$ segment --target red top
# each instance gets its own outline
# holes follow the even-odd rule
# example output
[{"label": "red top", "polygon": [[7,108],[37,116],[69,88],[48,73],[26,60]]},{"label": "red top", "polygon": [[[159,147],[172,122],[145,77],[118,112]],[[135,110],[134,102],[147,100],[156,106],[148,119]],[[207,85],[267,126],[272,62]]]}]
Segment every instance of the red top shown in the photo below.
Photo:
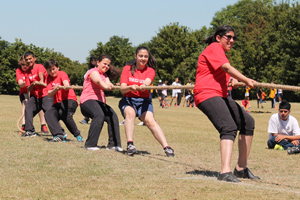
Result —
[{"label": "red top", "polygon": [[[145,67],[144,69],[135,71],[133,76],[132,76],[130,68],[132,67],[129,65],[128,65],[124,67],[122,72],[121,77],[120,83],[125,83],[128,85],[137,85],[139,86],[143,84],[146,78],[150,78],[151,80],[151,82],[153,82],[155,75],[155,71],[153,68],[149,67]],[[149,90],[141,91],[139,90],[135,92],[133,91],[132,91],[123,94],[123,96],[130,97],[134,97],[149,98],[150,96]]]},{"label": "red top", "polygon": [[228,95],[227,87],[230,79],[230,75],[225,72],[221,67],[224,64],[229,62],[224,50],[216,41],[207,47],[201,54],[198,60],[196,76],[194,94],[195,104],[197,105],[202,102],[210,98],[218,96],[226,98]]},{"label": "red top", "polygon": [[[70,82],[68,75],[63,71],[59,71],[57,76],[55,77],[48,75],[47,80],[47,90],[52,90],[54,86],[63,86],[63,81],[67,80],[69,83],[69,85],[71,85]],[[58,91],[57,91],[53,97],[53,104],[59,103],[60,102],[64,100],[71,99],[76,101],[77,103],[77,98],[75,93],[73,89],[70,89],[66,90],[62,89]]]},{"label": "red top", "polygon": [[249,101],[247,100],[242,100],[241,102],[244,107],[246,108],[249,103]]},{"label": "red top", "polygon": [[27,93],[27,86],[31,85],[29,84],[28,73],[28,69],[27,71],[23,71],[21,68],[17,68],[16,71],[16,79],[17,83],[21,78],[25,83],[25,87],[21,88],[20,86],[20,91],[19,95],[24,94],[22,93]]},{"label": "red top", "polygon": [[[39,74],[40,72],[44,73],[44,81],[46,84],[47,76],[47,72],[43,65],[41,64],[35,64],[34,68],[30,70],[29,71],[29,78],[30,84],[35,81],[40,81]],[[36,85],[31,92],[31,95],[38,97],[36,98],[41,98],[48,95],[47,91],[47,87],[42,86],[40,85]]]},{"label": "red top", "polygon": [[107,76],[104,72],[104,74],[96,67],[87,71],[86,75],[85,76],[83,86],[83,90],[80,97],[80,104],[83,104],[85,101],[90,100],[99,100],[104,103],[106,103],[105,95],[103,89],[97,84],[96,84],[91,80],[90,75],[91,73],[95,71],[99,73],[102,80],[103,81],[106,83],[106,80]]}]

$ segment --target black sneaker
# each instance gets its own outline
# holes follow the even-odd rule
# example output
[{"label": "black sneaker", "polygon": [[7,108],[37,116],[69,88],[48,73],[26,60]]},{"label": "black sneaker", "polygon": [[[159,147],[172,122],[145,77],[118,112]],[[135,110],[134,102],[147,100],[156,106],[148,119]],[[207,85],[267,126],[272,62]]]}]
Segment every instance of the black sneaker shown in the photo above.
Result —
[{"label": "black sneaker", "polygon": [[175,156],[174,151],[171,147],[168,147],[164,148],[164,151],[167,157],[174,157]]},{"label": "black sneaker", "polygon": [[135,146],[131,144],[130,143],[127,147],[127,154],[130,156],[132,156],[137,153]]},{"label": "black sneaker", "polygon": [[62,138],[58,136],[54,136],[52,140],[49,141],[52,142],[66,142],[65,138],[64,137]]},{"label": "black sneaker", "polygon": [[243,178],[254,179],[260,179],[260,177],[256,176],[247,168],[243,170],[239,171],[235,168],[234,171],[234,175],[239,178]]},{"label": "black sneaker", "polygon": [[229,172],[221,174],[219,172],[218,179],[218,180],[223,181],[229,182],[233,182],[237,183],[242,181],[238,180],[236,176],[231,173],[233,172]]},{"label": "black sneaker", "polygon": [[37,135],[37,133],[33,131],[27,131],[20,136],[25,137],[33,137]]},{"label": "black sneaker", "polygon": [[295,146],[293,147],[288,147],[287,152],[290,156],[292,154],[296,154],[300,153],[300,148]]}]

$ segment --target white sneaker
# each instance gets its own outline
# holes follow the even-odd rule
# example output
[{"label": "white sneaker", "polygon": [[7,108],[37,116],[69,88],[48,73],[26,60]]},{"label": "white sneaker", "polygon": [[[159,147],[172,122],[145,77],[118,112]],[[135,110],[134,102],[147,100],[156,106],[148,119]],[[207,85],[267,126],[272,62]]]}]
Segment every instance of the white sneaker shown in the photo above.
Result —
[{"label": "white sneaker", "polygon": [[121,147],[115,146],[113,147],[108,147],[105,149],[110,150],[114,150],[119,152],[123,152],[124,151]]},{"label": "white sneaker", "polygon": [[84,147],[85,150],[92,150],[93,151],[100,150],[100,148],[96,146],[97,147]]},{"label": "white sneaker", "polygon": [[125,121],[125,119],[120,123],[118,124],[120,125],[124,125]]},{"label": "white sneaker", "polygon": [[143,126],[145,125],[144,122],[141,121],[138,125]]}]

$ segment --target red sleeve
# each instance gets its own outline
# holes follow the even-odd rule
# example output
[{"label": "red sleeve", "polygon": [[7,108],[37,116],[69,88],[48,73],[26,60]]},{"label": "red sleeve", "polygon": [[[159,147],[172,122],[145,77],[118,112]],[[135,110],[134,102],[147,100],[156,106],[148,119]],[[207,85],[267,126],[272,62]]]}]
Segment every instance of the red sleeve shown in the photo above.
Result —
[{"label": "red sleeve", "polygon": [[155,70],[154,69],[149,67],[148,70],[149,68],[148,74],[147,72],[146,78],[152,79],[151,80],[152,83],[155,77]]},{"label": "red sleeve", "polygon": [[209,48],[207,52],[205,52],[204,56],[206,59],[209,64],[210,62],[211,67],[212,67],[216,70],[222,66],[222,65],[226,63],[230,63],[225,53],[225,52],[221,46],[217,43],[213,43],[210,48]]},{"label": "red sleeve", "polygon": [[124,67],[121,75],[120,83],[126,83],[128,86],[129,74],[130,72],[131,74],[130,67],[129,65],[128,65]]}]

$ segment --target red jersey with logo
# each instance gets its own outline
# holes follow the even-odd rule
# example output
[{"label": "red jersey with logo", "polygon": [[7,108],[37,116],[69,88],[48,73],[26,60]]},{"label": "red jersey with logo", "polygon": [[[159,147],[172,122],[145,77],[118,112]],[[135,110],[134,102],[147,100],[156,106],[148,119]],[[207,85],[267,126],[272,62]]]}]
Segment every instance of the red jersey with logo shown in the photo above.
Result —
[{"label": "red jersey with logo", "polygon": [[230,75],[225,72],[221,67],[224,64],[229,62],[224,50],[218,42],[214,42],[209,45],[201,54],[199,57],[197,67],[195,86],[194,93],[195,104],[197,105],[202,102],[210,98],[218,96],[225,98],[228,96],[228,92],[227,87],[230,79]]},{"label": "red jersey with logo", "polygon": [[97,84],[92,81],[90,77],[90,74],[95,71],[98,72],[102,80],[102,81],[106,82],[107,75],[104,72],[104,74],[96,67],[87,71],[87,72],[85,76],[83,86],[83,90],[80,97],[80,104],[83,104],[85,101],[90,100],[99,100],[104,103],[106,103],[105,95],[103,89]]},{"label": "red jersey with logo", "polygon": [[[133,77],[130,69],[131,67],[132,66],[128,65],[124,67],[122,72],[121,77],[120,83],[125,83],[128,85],[137,85],[139,86],[143,84],[146,78],[152,79],[151,80],[152,83],[155,77],[155,71],[153,68],[149,67],[145,67],[144,69],[140,70],[137,69],[134,73]],[[123,94],[123,96],[130,97],[134,97],[149,98],[150,96],[149,90],[141,91],[139,90],[135,92],[133,91],[132,91]]]},{"label": "red jersey with logo", "polygon": [[[59,71],[57,76],[55,77],[48,75],[47,80],[47,90],[52,90],[54,86],[63,86],[63,81],[67,80],[69,83],[69,85],[71,85],[70,82],[68,75],[63,71]],[[76,101],[77,103],[77,98],[75,93],[73,89],[70,89],[66,90],[62,89],[58,91],[57,91],[53,97],[53,104],[59,103],[60,102],[64,100],[71,99]]]},{"label": "red jersey with logo", "polygon": [[17,68],[16,71],[16,79],[17,83],[21,78],[25,83],[25,87],[21,88],[20,86],[20,91],[19,95],[24,94],[22,93],[27,93],[27,86],[29,86],[30,85],[28,77],[28,69],[27,71],[23,71],[21,68]]},{"label": "red jersey with logo", "polygon": [[[34,68],[29,70],[29,78],[30,84],[35,81],[40,81],[39,74],[41,71],[44,75],[44,81],[46,84],[47,76],[47,72],[45,68],[42,64],[35,64]],[[41,98],[48,95],[47,90],[47,88],[43,86],[37,85],[36,85],[31,92],[31,95],[33,95],[37,97],[37,98]]]}]

